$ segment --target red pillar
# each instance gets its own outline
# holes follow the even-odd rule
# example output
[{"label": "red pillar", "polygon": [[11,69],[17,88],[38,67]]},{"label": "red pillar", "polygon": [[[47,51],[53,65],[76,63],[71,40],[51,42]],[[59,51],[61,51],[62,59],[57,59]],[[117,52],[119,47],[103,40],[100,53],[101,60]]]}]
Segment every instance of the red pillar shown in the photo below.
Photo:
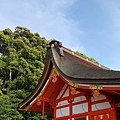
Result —
[{"label": "red pillar", "polygon": [[70,115],[69,119],[72,120],[72,116],[73,112],[72,103],[74,100],[74,98],[72,98],[72,94],[73,96],[76,92],[76,88],[71,86],[69,88],[69,101],[68,99],[69,105],[69,111]]},{"label": "red pillar", "polygon": [[52,107],[54,111],[53,115],[53,119],[51,120],[55,120],[56,118],[56,106],[55,102],[52,106]]},{"label": "red pillar", "polygon": [[[70,108],[70,115],[71,117],[72,115],[72,101],[71,99],[69,104],[70,104],[69,110]],[[70,120],[72,120],[72,118],[70,117]]]},{"label": "red pillar", "polygon": [[109,120],[117,120],[116,114],[116,110],[115,107],[112,106],[111,109],[111,113],[110,117],[111,119]]},{"label": "red pillar", "polygon": [[92,117],[91,113],[92,109],[90,108],[92,108],[91,103],[91,97],[89,96],[85,98],[88,99],[88,120],[93,120]]}]

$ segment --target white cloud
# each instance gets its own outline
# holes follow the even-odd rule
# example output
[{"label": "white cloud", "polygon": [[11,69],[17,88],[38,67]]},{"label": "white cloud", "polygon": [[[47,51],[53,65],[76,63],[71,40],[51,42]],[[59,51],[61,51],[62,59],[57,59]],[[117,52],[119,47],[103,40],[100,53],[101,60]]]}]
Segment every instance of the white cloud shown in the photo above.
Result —
[{"label": "white cloud", "polygon": [[83,50],[84,47],[82,45],[79,40],[80,40],[80,34],[81,36],[85,33],[79,28],[78,27],[78,23],[72,19],[68,18],[67,17],[67,9],[74,4],[73,0],[61,0],[60,2],[57,0],[56,0],[53,2],[47,0],[47,3],[46,0],[42,6],[39,2],[39,6],[40,8],[35,12],[30,24],[33,24],[31,29],[35,30],[40,32],[40,34],[45,36],[46,38],[50,39],[54,38],[60,40],[65,46],[70,48],[74,50]]},{"label": "white cloud", "polygon": [[[82,44],[80,42],[80,35],[81,37],[84,33],[85,32],[81,30],[83,29],[78,28],[78,23],[72,19],[67,17],[68,12],[67,10],[73,5],[74,5],[76,0],[39,0],[41,1],[37,0],[34,3],[34,0],[30,0],[29,3],[27,0],[21,1],[12,0],[12,2],[11,3],[7,3],[3,1],[2,5],[3,4],[4,4],[1,9],[5,9],[6,6],[7,8],[7,10],[2,14],[4,15],[3,17],[7,20],[3,20],[5,24],[3,24],[3,28],[8,27],[12,28],[18,26],[23,26],[28,28],[32,31],[35,32],[39,32],[43,37],[44,35],[47,39],[51,39],[54,38],[60,40],[65,46],[70,48],[73,50],[83,50],[84,48]],[[8,11],[9,9],[9,13]]]}]

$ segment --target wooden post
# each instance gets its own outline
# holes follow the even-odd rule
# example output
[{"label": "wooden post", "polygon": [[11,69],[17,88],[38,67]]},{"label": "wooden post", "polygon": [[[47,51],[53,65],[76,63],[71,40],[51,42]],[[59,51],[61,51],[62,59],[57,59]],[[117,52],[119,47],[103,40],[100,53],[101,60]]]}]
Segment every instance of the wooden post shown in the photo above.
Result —
[{"label": "wooden post", "polygon": [[[70,108],[70,115],[71,117],[72,115],[72,101],[71,99],[69,104],[70,104],[69,110]],[[72,120],[72,118],[70,117],[70,120]]]},{"label": "wooden post", "polygon": [[53,114],[53,119],[51,120],[55,120],[56,118],[56,105],[57,104],[53,103],[52,107],[54,111]]},{"label": "wooden post", "polygon": [[115,103],[115,99],[111,99],[110,104],[111,102],[111,111],[110,120],[117,120],[116,114]]},{"label": "wooden post", "polygon": [[68,119],[72,120],[73,111],[72,107],[72,103],[74,100],[74,98],[72,98],[72,94],[73,96],[76,92],[76,88],[71,86],[69,88],[69,98],[70,96],[68,103],[69,101],[69,110],[70,118]]},{"label": "wooden post", "polygon": [[115,107],[112,106],[111,111],[111,119],[109,120],[117,120],[116,115],[116,111]]},{"label": "wooden post", "polygon": [[89,95],[87,95],[86,99],[88,99],[88,120],[92,120],[91,111],[91,96]]}]

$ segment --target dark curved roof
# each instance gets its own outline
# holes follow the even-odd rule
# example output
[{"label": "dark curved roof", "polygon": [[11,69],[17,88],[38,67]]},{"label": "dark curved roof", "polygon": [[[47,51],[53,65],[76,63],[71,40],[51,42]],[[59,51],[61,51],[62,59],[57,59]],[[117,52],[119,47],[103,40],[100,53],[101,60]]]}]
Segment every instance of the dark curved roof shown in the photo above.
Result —
[{"label": "dark curved roof", "polygon": [[[60,55],[57,51],[56,47],[51,47],[51,56],[53,65],[54,65],[58,72],[68,80],[78,83],[83,84],[104,84],[109,85],[118,84],[116,85],[120,84],[120,71],[115,71],[108,69],[105,67],[100,67],[94,63],[89,62],[80,58],[79,56],[75,56],[72,52],[68,50],[63,47],[59,47],[60,51],[62,51],[63,56]],[[55,44],[54,42],[53,44]]]},{"label": "dark curved roof", "polygon": [[50,47],[47,52],[46,57],[45,67],[41,78],[36,88],[31,95],[22,102],[20,103],[18,107],[21,109],[23,109],[34,100],[41,91],[46,83],[48,79],[52,69],[54,67],[57,71],[60,74],[68,81],[69,81],[81,84],[88,84],[88,85],[92,84],[111,85],[120,85],[120,71],[115,71],[108,69],[108,68],[101,65],[99,65],[81,57],[75,54],[70,50],[62,46],[62,44],[58,41],[54,40],[50,42]]}]

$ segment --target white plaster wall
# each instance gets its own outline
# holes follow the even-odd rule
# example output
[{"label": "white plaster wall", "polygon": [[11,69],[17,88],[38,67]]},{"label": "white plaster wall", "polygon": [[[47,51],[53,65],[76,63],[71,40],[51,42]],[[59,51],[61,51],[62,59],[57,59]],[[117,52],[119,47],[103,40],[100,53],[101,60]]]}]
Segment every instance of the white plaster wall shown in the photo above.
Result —
[{"label": "white plaster wall", "polygon": [[109,108],[111,107],[109,103],[110,102],[105,102],[101,103],[92,105],[92,111],[100,110],[104,109]]},{"label": "white plaster wall", "polygon": [[[66,84],[65,84],[58,96],[57,99],[59,99],[65,90],[68,85]],[[66,96],[68,96],[69,95],[67,91]]]},{"label": "white plaster wall", "polygon": [[56,117],[60,117],[69,116],[70,115],[69,112],[69,107],[64,107],[66,108],[61,108],[56,110]]},{"label": "white plaster wall", "polygon": [[[112,106],[108,103],[110,102],[102,102],[104,103],[93,104],[92,107],[92,111],[100,110],[110,108]],[[103,95],[101,93],[100,96],[96,98],[92,97],[91,100],[92,102],[100,100],[103,100],[107,98]]]},{"label": "white plaster wall", "polygon": [[88,112],[88,103],[84,103],[82,104],[74,105],[73,108],[73,114],[76,114]]},{"label": "white plaster wall", "polygon": [[63,97],[65,97],[69,96],[69,87],[64,94]]},{"label": "white plaster wall", "polygon": [[86,97],[84,96],[80,96],[75,98],[74,99],[73,103],[82,101],[86,100]]},{"label": "white plaster wall", "polygon": [[101,100],[106,99],[106,97],[104,95],[100,94],[97,98],[91,97],[91,102]]},{"label": "white plaster wall", "polygon": [[69,104],[68,101],[69,100],[63,100],[65,101],[58,102],[58,103],[57,107]]}]

